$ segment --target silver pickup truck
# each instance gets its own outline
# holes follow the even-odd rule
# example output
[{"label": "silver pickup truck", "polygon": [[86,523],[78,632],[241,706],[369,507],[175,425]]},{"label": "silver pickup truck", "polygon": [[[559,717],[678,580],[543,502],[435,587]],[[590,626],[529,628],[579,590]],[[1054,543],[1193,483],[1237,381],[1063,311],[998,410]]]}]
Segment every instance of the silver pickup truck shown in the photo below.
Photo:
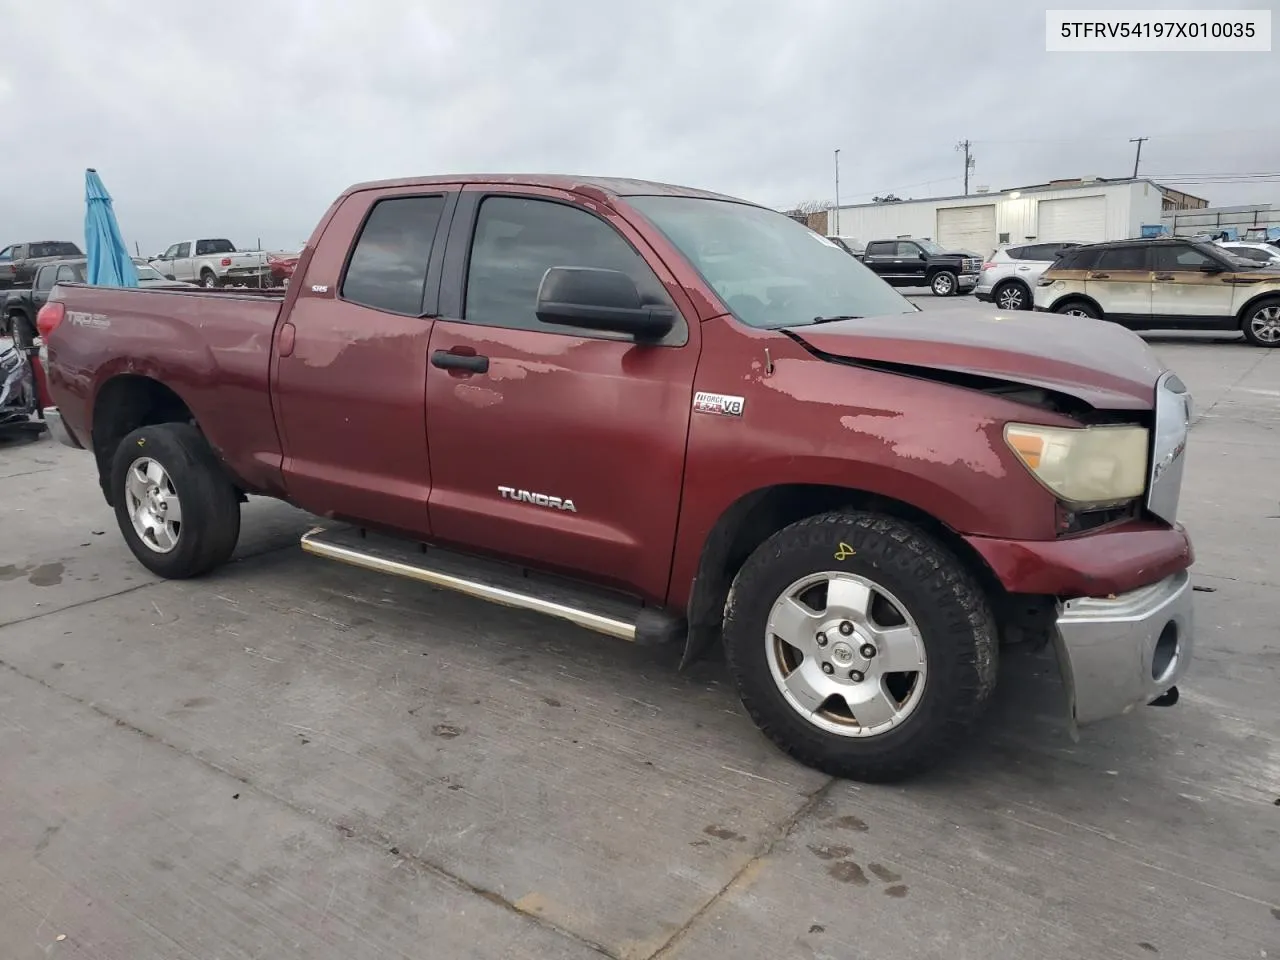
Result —
[{"label": "silver pickup truck", "polygon": [[196,283],[207,288],[240,285],[254,287],[279,286],[282,278],[278,270],[273,270],[273,260],[295,260],[297,255],[293,253],[257,251],[238,251],[231,241],[223,238],[204,238],[174,243],[150,263],[166,278]]}]

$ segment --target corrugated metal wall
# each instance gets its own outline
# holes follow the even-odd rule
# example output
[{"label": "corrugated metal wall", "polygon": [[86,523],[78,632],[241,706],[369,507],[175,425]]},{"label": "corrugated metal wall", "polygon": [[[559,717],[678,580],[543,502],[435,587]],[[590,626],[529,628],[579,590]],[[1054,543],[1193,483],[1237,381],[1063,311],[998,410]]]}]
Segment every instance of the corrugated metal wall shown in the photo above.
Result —
[{"label": "corrugated metal wall", "polygon": [[1010,243],[1017,244],[1037,236],[1037,205],[1039,201],[1088,196],[1104,195],[1106,202],[1106,240],[1117,240],[1140,236],[1142,224],[1161,222],[1161,193],[1149,183],[1139,182],[1116,184],[1092,184],[1058,190],[1034,191],[1012,199],[1007,194],[980,194],[944,200],[926,200],[841,208],[839,212],[839,235],[864,241],[907,236],[936,238],[938,208],[991,204],[996,204],[997,233],[1008,233]]}]

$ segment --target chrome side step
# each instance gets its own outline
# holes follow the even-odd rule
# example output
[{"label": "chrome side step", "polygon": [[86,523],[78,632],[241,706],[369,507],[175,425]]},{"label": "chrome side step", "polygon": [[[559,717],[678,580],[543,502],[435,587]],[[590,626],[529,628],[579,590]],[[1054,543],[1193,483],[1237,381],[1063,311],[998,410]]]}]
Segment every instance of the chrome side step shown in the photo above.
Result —
[{"label": "chrome side step", "polygon": [[558,578],[544,575],[513,566],[344,526],[333,528],[316,527],[300,539],[304,552],[377,572],[401,576],[505,606],[523,609],[566,620],[586,629],[628,641],[661,642],[671,639],[675,620],[663,612],[641,606],[641,602]]}]

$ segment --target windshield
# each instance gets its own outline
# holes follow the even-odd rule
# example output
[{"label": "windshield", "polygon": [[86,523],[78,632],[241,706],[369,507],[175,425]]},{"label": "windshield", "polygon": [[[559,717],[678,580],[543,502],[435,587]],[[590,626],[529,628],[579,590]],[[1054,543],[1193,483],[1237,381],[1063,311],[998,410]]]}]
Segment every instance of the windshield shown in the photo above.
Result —
[{"label": "windshield", "polygon": [[781,213],[741,203],[692,197],[644,196],[627,198],[628,202],[650,220],[694,266],[739,320],[754,327],[773,328],[807,324],[822,317],[843,316],[858,317],[913,313],[917,308],[861,263],[832,242]]},{"label": "windshield", "polygon": [[137,274],[139,280],[164,280],[165,278],[156,270],[144,261],[135,260],[134,262]]},{"label": "windshield", "polygon": [[932,241],[924,239],[914,241],[927,253],[931,255],[940,255],[946,253],[945,249]]}]

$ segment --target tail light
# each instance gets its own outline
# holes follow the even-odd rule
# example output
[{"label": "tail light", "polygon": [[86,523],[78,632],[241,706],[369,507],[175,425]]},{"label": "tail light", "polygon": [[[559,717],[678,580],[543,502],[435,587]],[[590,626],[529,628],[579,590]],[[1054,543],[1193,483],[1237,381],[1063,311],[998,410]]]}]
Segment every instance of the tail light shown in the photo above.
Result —
[{"label": "tail light", "polygon": [[38,311],[36,324],[40,337],[47,340],[54,329],[64,320],[66,313],[64,304],[59,301],[49,301]]},{"label": "tail light", "polygon": [[997,263],[993,261],[987,261],[982,264],[982,270],[984,271],[996,268],[997,267]]},{"label": "tail light", "polygon": [[221,264],[223,267],[227,267],[231,266],[232,262],[231,258],[227,257],[223,257],[221,260]]}]

